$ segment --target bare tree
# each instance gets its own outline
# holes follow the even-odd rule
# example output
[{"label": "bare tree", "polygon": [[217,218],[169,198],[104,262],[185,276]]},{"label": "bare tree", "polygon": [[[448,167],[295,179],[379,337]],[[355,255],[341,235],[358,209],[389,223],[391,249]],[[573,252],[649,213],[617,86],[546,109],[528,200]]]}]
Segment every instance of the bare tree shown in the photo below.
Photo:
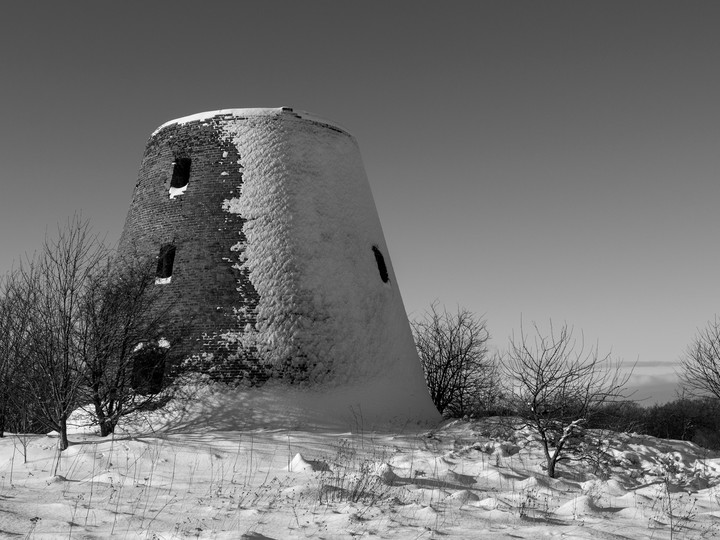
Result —
[{"label": "bare tree", "polygon": [[425,378],[434,404],[443,415],[451,417],[462,417],[487,407],[495,401],[499,387],[497,366],[488,353],[487,343],[490,337],[484,320],[476,317],[468,309],[458,308],[456,313],[450,313],[445,309],[439,310],[436,303],[433,303],[422,319],[413,322],[412,327],[416,345],[425,373]]},{"label": "bare tree", "polygon": [[0,437],[3,437],[6,429],[13,390],[13,381],[15,372],[15,368],[17,364],[14,357],[10,351],[12,349],[15,336],[13,330],[13,320],[11,306],[12,299],[8,297],[7,290],[7,284],[10,277],[6,275],[1,285],[2,290],[0,298]]},{"label": "bare tree", "polygon": [[20,401],[23,396],[21,385],[22,375],[21,371],[20,354],[28,338],[28,324],[29,306],[22,299],[17,287],[16,272],[7,273],[0,283],[0,438],[4,435],[15,408],[22,405]]},{"label": "bare tree", "polygon": [[29,296],[18,271],[14,270],[5,275],[0,282],[0,438],[4,435],[4,430],[11,430],[18,434],[29,429],[37,429],[37,425],[35,412],[36,408],[28,389],[29,372],[26,362],[32,327],[31,323],[36,307],[28,300]]},{"label": "bare tree", "polygon": [[602,405],[610,402],[627,399],[624,388],[633,370],[623,371],[620,363],[611,361],[610,353],[600,357],[597,344],[587,349],[582,336],[579,342],[573,338],[573,330],[564,324],[556,334],[551,323],[549,335],[545,335],[534,323],[535,336],[529,338],[521,325],[520,337],[511,336],[504,370],[517,413],[529,427],[539,434],[543,448],[549,477],[555,478],[557,463],[565,459],[576,458],[583,459],[583,449],[587,447],[584,438],[584,428],[589,416],[596,412]]},{"label": "bare tree", "polygon": [[712,395],[720,400],[720,322],[716,316],[713,321],[709,322],[704,329],[700,329],[681,360],[680,375],[681,381],[688,391],[705,395]]},{"label": "bare tree", "polygon": [[14,370],[14,366],[13,357],[6,353],[7,348],[9,319],[10,320],[7,300],[4,296],[0,298],[0,437],[3,437],[6,429],[7,419],[9,413],[10,393],[12,390],[12,377]]},{"label": "bare tree", "polygon": [[181,339],[182,327],[164,325],[171,303],[161,302],[160,289],[154,286],[156,260],[112,260],[89,278],[82,300],[78,329],[79,354],[81,359],[79,373],[83,384],[82,393],[84,400],[92,405],[102,436],[111,434],[122,417],[150,404],[162,386],[164,366],[168,353]]},{"label": "bare tree", "polygon": [[160,289],[154,287],[156,260],[134,258],[122,261],[113,256],[96,234],[92,234],[88,222],[74,216],[51,238],[47,236],[40,252],[35,256],[24,261],[0,283],[0,436],[10,412],[26,426],[39,419],[45,428],[56,430],[60,435],[59,447],[62,451],[68,447],[67,421],[71,413],[80,406],[91,405],[103,436],[112,433],[121,417],[149,404],[162,386],[164,366],[170,351],[184,333],[183,325],[164,325],[173,302],[160,302]]},{"label": "bare tree", "polygon": [[88,222],[76,216],[68,220],[66,227],[58,227],[57,236],[53,238],[47,236],[39,254],[18,269],[18,282],[23,294],[24,303],[31,308],[28,326],[28,341],[21,355],[26,377],[26,387],[46,425],[60,434],[59,450],[68,448],[67,425],[68,417],[79,404],[81,380],[79,376],[82,358],[78,332],[81,322],[83,296],[90,278],[107,258],[108,252],[98,236],[91,233]]}]

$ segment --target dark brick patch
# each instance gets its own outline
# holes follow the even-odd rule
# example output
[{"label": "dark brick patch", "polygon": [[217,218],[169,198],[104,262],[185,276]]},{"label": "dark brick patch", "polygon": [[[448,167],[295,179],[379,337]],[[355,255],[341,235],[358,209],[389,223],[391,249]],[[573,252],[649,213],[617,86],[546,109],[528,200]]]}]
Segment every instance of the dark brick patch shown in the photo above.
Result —
[{"label": "dark brick patch", "polygon": [[[222,209],[223,201],[238,196],[243,179],[238,164],[242,159],[235,145],[221,137],[221,123],[231,117],[219,116],[210,119],[166,126],[149,139],[141,164],[138,179],[119,245],[120,256],[157,256],[163,246],[172,245],[175,249],[170,283],[154,285],[162,288],[165,305],[172,305],[172,317],[180,324],[188,326],[188,334],[184,342],[184,356],[208,357],[212,353],[212,363],[204,368],[220,379],[244,379],[260,382],[264,376],[253,350],[239,350],[237,345],[230,345],[221,336],[227,332],[242,332],[246,325],[255,323],[258,296],[245,271],[238,268],[242,251],[232,251],[231,247],[245,240],[242,230],[243,219]],[[184,185],[186,173],[187,191],[170,200],[169,188]],[[237,315],[235,309],[245,307],[244,315]],[[167,366],[172,372],[179,366]]]}]

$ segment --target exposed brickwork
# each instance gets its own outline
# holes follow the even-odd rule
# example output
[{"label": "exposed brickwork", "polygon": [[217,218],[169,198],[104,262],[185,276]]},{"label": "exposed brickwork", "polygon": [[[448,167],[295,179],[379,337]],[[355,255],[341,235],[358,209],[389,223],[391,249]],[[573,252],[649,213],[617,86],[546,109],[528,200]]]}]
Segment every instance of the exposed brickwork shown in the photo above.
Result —
[{"label": "exposed brickwork", "polygon": [[[219,116],[211,119],[180,124],[170,124],[153,135],[147,144],[133,198],[119,246],[120,253],[141,256],[157,256],[163,244],[173,244],[176,248],[172,277],[169,283],[154,285],[161,288],[168,302],[173,303],[174,316],[180,322],[190,324],[190,333],[185,345],[187,354],[206,358],[212,354],[212,372],[223,378],[263,379],[263,375],[250,350],[239,355],[237,346],[220,337],[228,331],[240,331],[249,323],[254,323],[254,309],[257,304],[257,295],[251,283],[239,268],[240,251],[231,251],[232,247],[243,241],[241,216],[222,211],[223,201],[238,196],[242,182],[242,158],[233,144],[221,139],[219,125],[225,117]],[[184,193],[171,199],[169,193],[175,158],[189,158],[191,162],[189,181]],[[235,310],[244,305],[248,314],[239,317]]]}]

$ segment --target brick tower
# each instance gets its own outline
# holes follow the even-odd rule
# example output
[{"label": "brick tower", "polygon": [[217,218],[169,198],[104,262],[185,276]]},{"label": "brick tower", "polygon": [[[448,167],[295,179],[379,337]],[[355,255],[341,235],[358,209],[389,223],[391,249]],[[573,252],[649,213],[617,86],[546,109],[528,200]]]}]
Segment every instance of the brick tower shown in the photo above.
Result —
[{"label": "brick tower", "polygon": [[119,247],[120,254],[158,257],[156,285],[174,306],[173,316],[190,325],[187,354],[195,368],[221,378],[258,386],[272,380],[308,388],[366,388],[347,395],[394,395],[396,414],[434,419],[436,413],[429,398],[388,252],[356,141],[343,128],[305,113],[284,109],[230,109],[198,114],[168,122],[154,131],[147,144]]}]

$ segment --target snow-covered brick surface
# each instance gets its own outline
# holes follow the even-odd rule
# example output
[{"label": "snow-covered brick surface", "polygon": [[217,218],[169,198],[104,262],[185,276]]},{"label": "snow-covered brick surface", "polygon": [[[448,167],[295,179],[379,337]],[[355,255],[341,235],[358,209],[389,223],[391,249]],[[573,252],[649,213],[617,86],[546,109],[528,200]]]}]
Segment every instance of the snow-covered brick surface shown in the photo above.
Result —
[{"label": "snow-covered brick surface", "polygon": [[[246,220],[243,229],[245,239],[243,264],[259,296],[257,327],[245,336],[260,350],[264,361],[287,380],[345,388],[345,393],[374,414],[405,414],[434,416],[408,323],[357,144],[348,134],[296,116],[256,115],[241,121],[227,121],[222,132],[237,146],[243,169],[241,196],[224,201],[223,210],[241,215]],[[387,283],[382,279],[372,247],[382,252],[390,275]]]},{"label": "snow-covered brick surface", "polygon": [[276,108],[236,108],[202,112],[171,120],[163,124],[153,132],[153,136],[166,127],[175,124],[186,124],[192,122],[200,122],[209,120],[219,116],[232,116],[240,118],[281,116],[284,113],[291,113],[299,117],[319,123],[338,128],[347,131],[337,123],[329,121],[311,113],[287,107],[278,107]]}]

